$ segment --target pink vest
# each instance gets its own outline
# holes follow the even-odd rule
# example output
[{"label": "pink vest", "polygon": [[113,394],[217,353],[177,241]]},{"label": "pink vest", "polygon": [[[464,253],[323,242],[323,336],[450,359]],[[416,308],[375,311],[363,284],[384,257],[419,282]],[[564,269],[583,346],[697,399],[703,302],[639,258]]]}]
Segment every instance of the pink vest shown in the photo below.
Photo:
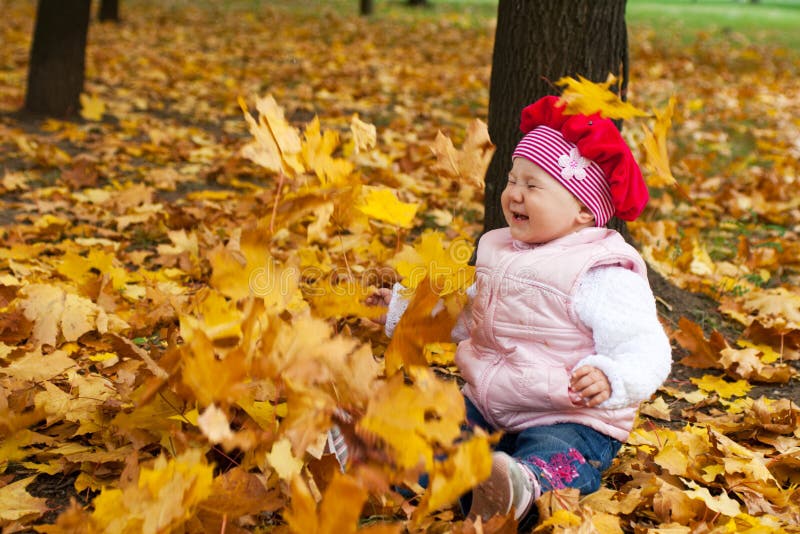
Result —
[{"label": "pink vest", "polygon": [[606,265],[619,265],[646,277],[646,266],[637,251],[626,243],[617,232],[603,228],[587,228],[542,245],[530,245],[512,240],[509,229],[505,228],[485,233],[479,243],[476,267],[477,290],[469,323],[470,337],[459,344],[455,359],[466,382],[463,392],[495,428],[516,433],[528,427],[567,422],[581,423],[622,441],[626,440],[634,422],[637,406],[618,409],[587,408],[575,403],[568,386],[571,370],[581,359],[595,352],[592,334],[575,315],[572,300],[580,279],[591,268]]}]

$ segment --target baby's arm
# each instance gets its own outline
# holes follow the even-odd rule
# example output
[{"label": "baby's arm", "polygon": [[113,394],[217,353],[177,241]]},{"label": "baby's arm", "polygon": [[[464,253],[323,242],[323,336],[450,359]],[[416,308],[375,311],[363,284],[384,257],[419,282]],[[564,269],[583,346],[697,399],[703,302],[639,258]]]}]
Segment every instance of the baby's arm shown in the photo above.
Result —
[{"label": "baby's arm", "polygon": [[[603,396],[603,388],[594,386],[582,395],[586,402],[606,408],[617,408],[634,405],[650,397],[669,375],[672,360],[669,341],[658,319],[653,296],[649,286],[639,275],[620,267],[602,267],[591,270],[584,276],[576,293],[573,306],[577,316],[593,331],[596,353],[585,358],[576,365],[573,375],[573,389],[578,391],[576,384],[589,382],[591,377],[596,375],[592,369],[601,370],[610,388],[608,397],[600,401]],[[600,378],[590,381],[596,385]]]},{"label": "baby's arm", "polygon": [[[384,331],[387,337],[392,337],[396,327],[408,307],[410,301],[408,297],[404,296],[405,287],[399,282],[394,284],[393,289],[381,288],[365,300],[367,305],[379,305],[387,307],[387,313],[374,321],[384,325]],[[459,316],[456,324],[451,333],[452,338],[454,342],[459,342],[468,337],[468,320],[471,313],[471,302],[475,295],[476,286],[474,284],[466,290],[469,300]]]}]

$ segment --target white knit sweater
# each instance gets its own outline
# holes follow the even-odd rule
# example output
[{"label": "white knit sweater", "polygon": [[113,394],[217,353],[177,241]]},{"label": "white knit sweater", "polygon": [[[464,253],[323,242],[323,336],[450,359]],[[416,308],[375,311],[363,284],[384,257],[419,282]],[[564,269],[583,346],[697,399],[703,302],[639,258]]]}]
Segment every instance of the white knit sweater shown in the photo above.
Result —
[{"label": "white knit sweater", "polygon": [[[612,395],[599,406],[603,408],[617,408],[634,405],[649,398],[669,375],[672,360],[670,343],[658,319],[653,294],[647,282],[634,272],[621,267],[609,266],[589,270],[580,281],[573,300],[573,308],[578,317],[593,334],[596,353],[583,359],[575,368],[588,365],[598,368],[606,375],[611,385]],[[402,284],[395,284],[391,301],[388,308],[385,329],[387,336],[391,337],[397,324],[408,306],[408,301],[401,296]],[[468,337],[464,320],[460,319],[452,332],[453,340],[457,342]],[[474,297],[475,285],[466,290],[470,298]]]}]

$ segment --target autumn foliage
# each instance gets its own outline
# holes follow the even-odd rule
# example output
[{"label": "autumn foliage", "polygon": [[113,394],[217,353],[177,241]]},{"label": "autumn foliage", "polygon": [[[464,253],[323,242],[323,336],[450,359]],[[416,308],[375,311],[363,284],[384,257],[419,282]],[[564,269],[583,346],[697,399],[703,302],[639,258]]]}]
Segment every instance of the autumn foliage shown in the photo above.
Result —
[{"label": "autumn foliage", "polygon": [[[458,511],[457,498],[489,474],[491,436],[462,432],[464,413],[449,335],[474,274],[467,263],[481,226],[483,173],[493,151],[485,125],[492,27],[463,16],[444,15],[419,23],[397,18],[366,21],[330,12],[306,14],[301,10],[141,6],[119,28],[91,27],[88,80],[80,121],[23,118],[7,113],[20,107],[31,5],[8,5],[2,39],[11,44],[0,86],[2,240],[0,251],[0,528],[11,533],[34,524],[43,532],[240,532],[267,528],[287,532],[514,532],[511,517],[474,525]],[[700,316],[674,317],[675,302],[659,302],[679,360],[675,375],[641,411],[640,422],[597,493],[583,498],[566,491],[541,499],[542,531],[788,532],[800,529],[800,408],[786,391],[796,391],[800,343],[798,157],[798,58],[790,52],[769,54],[702,36],[689,49],[657,40],[653,33],[640,28],[634,43],[631,106],[620,106],[601,85],[561,80],[569,106],[599,105],[611,115],[632,119],[624,132],[646,169],[653,199],[643,219],[630,227],[649,265],[677,285],[713,299],[730,322],[706,325]],[[371,320],[386,310],[364,304],[369,294],[402,278],[412,301],[391,342]],[[327,449],[327,431],[337,423],[352,450],[344,473]],[[60,497],[40,492],[54,476],[70,482]]]}]

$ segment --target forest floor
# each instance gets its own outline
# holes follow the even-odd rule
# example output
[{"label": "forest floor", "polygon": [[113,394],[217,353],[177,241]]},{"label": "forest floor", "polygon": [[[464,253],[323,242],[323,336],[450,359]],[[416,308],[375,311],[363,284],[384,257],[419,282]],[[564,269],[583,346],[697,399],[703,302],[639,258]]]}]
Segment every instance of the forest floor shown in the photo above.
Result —
[{"label": "forest floor", "polygon": [[[34,9],[26,4],[6,5],[0,75],[0,390],[9,394],[1,408],[0,431],[8,433],[8,463],[0,459],[0,488],[33,477],[26,493],[43,500],[15,518],[0,516],[0,526],[16,532],[55,522],[73,497],[84,506],[127,467],[122,460],[74,459],[96,453],[110,440],[128,446],[129,442],[93,426],[95,418],[60,410],[87,410],[76,399],[56,401],[40,395],[94,387],[87,377],[98,374],[124,398],[144,381],[124,382],[133,371],[144,374],[146,368],[98,365],[109,351],[110,325],[101,337],[97,323],[72,340],[61,321],[54,354],[69,350],[83,373],[78,379],[65,368],[52,377],[30,371],[30,381],[13,374],[20,361],[37,350],[31,340],[41,335],[44,319],[20,312],[27,285],[69,287],[129,324],[124,336],[160,357],[183,317],[202,306],[199,296],[214,285],[215,254],[256,220],[263,228],[273,217],[275,177],[240,157],[241,147],[251,139],[237,99],[273,94],[292,126],[307,129],[315,116],[326,129],[348,140],[353,114],[378,128],[377,150],[358,160],[344,141],[332,154],[352,157],[360,181],[392,188],[400,199],[420,206],[413,224],[405,231],[336,212],[314,240],[309,232],[328,200],[303,195],[297,179],[277,217],[290,230],[275,238],[275,255],[285,261],[291,249],[302,250],[305,267],[395,271],[390,257],[405,244],[412,245],[427,231],[437,231],[448,239],[473,238],[481,231],[481,195],[435,174],[430,147],[440,129],[460,145],[473,118],[486,120],[494,21],[473,14],[433,11],[426,18],[380,17],[370,21],[323,8],[313,14],[251,4],[170,8],[143,1],[140,9],[124,11],[121,25],[92,23],[87,54],[87,79],[82,116],[67,121],[21,114]],[[666,386],[706,395],[702,402],[663,391],[667,414],[655,408],[642,417],[672,431],[717,417],[728,434],[780,465],[796,449],[770,434],[776,449],[757,441],[759,428],[740,435],[732,427],[748,419],[749,407],[734,399],[800,400],[800,381],[789,369],[800,370],[800,307],[797,302],[800,268],[800,209],[795,192],[800,175],[800,52],[725,31],[699,32],[690,39],[671,38],[646,25],[636,25],[631,36],[631,102],[646,109],[663,108],[670,96],[678,99],[669,146],[675,186],[653,186],[653,201],[644,219],[629,226],[651,268],[659,313],[673,340],[675,366]],[[753,345],[766,370],[745,377],[740,364],[683,365],[699,353],[719,358],[721,338],[735,355]],[[352,318],[333,314],[330,323],[382,352],[387,341]],[[670,523],[647,501],[624,519],[637,527]],[[166,434],[188,436],[190,431],[170,426],[152,443],[133,431],[125,436],[144,450],[157,449]],[[798,524],[797,508],[770,502],[770,509],[785,529]],[[675,521],[711,529],[726,526],[704,510]],[[743,393],[726,396],[701,383],[712,373],[726,376],[717,384],[742,386]],[[120,420],[120,401],[103,394],[102,411]],[[26,427],[23,418],[35,409],[47,415]],[[759,507],[739,495],[744,510],[756,517]],[[778,484],[786,496],[797,476],[789,475]],[[709,482],[715,497],[732,483]],[[633,145],[642,140],[640,132],[631,128],[626,134]],[[31,429],[40,441],[15,441]],[[59,453],[58,442],[86,450]],[[698,325],[705,339],[698,338],[682,319]],[[765,381],[763,372],[781,374],[786,380]],[[348,233],[333,230],[346,219]],[[355,237],[343,255],[346,234]],[[681,474],[700,483],[701,475]]]}]

